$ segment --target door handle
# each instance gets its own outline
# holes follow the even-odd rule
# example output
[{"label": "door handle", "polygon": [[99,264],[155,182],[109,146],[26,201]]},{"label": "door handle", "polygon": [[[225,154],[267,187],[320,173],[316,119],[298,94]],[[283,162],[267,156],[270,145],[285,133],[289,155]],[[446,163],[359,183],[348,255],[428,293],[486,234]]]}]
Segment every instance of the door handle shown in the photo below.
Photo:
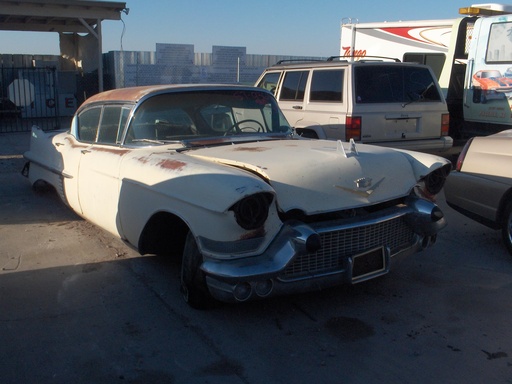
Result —
[{"label": "door handle", "polygon": [[82,154],[86,154],[91,152],[92,151],[88,149],[85,149],[81,150],[81,152]]},{"label": "door handle", "polygon": [[291,107],[294,109],[302,110],[304,108],[302,106],[298,105]]}]

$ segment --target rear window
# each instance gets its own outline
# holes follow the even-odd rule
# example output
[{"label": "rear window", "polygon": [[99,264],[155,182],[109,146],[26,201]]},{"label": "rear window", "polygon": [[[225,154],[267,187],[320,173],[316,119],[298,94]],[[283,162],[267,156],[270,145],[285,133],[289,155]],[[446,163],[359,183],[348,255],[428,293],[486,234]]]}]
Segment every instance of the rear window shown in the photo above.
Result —
[{"label": "rear window", "polygon": [[421,102],[437,102],[442,100],[435,81],[427,67],[419,67],[395,65],[380,65],[378,66],[359,66],[354,68],[355,86],[355,97],[356,103],[398,103]]}]

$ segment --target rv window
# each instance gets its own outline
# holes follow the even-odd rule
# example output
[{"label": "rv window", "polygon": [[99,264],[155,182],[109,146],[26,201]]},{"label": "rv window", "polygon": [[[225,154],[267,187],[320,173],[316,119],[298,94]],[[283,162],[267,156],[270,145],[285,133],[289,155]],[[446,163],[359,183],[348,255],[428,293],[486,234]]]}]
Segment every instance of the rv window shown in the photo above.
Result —
[{"label": "rv window", "polygon": [[403,62],[412,62],[416,63],[423,64],[430,66],[434,73],[437,79],[439,79],[445,62],[446,58],[445,54],[441,53],[405,53],[403,57]]}]

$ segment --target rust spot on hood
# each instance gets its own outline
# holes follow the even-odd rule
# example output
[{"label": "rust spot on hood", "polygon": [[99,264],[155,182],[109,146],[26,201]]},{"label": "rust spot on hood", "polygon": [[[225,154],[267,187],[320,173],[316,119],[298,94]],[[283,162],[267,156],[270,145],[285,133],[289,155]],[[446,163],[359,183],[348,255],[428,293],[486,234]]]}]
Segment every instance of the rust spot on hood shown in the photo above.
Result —
[{"label": "rust spot on hood", "polygon": [[141,157],[137,158],[137,162],[138,161],[144,164],[148,163],[150,160],[150,158],[146,156]]},{"label": "rust spot on hood", "polygon": [[157,163],[157,165],[164,169],[177,170],[177,171],[181,170],[186,167],[187,164],[181,161],[175,160],[164,159]]},{"label": "rust spot on hood", "polygon": [[150,157],[152,156],[141,156],[143,157],[139,157],[135,160],[143,164],[151,164],[155,165],[164,169],[175,170],[179,171],[186,167],[187,163],[178,160],[164,159],[158,159],[160,158],[154,159]]},{"label": "rust spot on hood", "polygon": [[234,151],[247,152],[261,152],[269,150],[271,148],[259,147],[236,147],[235,146]]}]

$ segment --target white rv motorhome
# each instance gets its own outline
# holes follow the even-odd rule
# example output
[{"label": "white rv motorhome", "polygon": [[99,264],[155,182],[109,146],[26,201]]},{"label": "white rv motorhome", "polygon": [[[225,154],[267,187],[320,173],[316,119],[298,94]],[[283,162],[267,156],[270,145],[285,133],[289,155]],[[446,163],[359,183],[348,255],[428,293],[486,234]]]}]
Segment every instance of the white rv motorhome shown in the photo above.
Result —
[{"label": "white rv motorhome", "polygon": [[353,59],[363,58],[367,56],[377,56],[398,58],[403,61],[420,61],[431,66],[435,74],[439,77],[449,48],[452,29],[456,19],[434,20],[406,21],[371,23],[359,23],[351,19],[342,19],[341,31],[340,56]]}]

